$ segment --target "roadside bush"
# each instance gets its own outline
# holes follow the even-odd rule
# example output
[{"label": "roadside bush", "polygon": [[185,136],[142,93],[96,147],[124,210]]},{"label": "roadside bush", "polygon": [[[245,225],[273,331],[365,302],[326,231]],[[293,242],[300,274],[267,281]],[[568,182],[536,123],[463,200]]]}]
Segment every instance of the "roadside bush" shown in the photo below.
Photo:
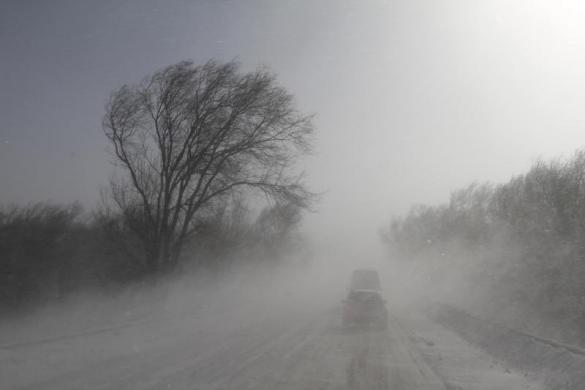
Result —
[{"label": "roadside bush", "polygon": [[[404,218],[395,218],[381,234],[384,242],[402,257],[412,259],[433,259],[443,264],[445,272],[464,273],[464,279],[473,281],[467,288],[483,291],[481,307],[508,322],[532,331],[580,342],[585,344],[585,215],[585,150],[577,152],[571,159],[535,163],[527,173],[513,178],[507,183],[495,186],[490,184],[474,184],[453,193],[448,204],[433,206],[415,206]],[[450,268],[454,263],[467,265],[465,270]],[[454,258],[466,258],[455,263]]]}]

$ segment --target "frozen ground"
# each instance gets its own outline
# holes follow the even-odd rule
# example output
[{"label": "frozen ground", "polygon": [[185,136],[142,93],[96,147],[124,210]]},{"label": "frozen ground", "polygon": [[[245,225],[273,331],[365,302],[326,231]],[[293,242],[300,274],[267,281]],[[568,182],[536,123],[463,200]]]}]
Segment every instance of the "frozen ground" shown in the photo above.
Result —
[{"label": "frozen ground", "polygon": [[540,389],[525,378],[506,369],[451,332],[411,310],[393,310],[388,331],[363,329],[343,330],[339,324],[339,296],[332,294],[317,295],[299,292],[294,283],[280,284],[271,290],[259,288],[253,293],[239,294],[237,290],[227,290],[210,300],[200,294],[195,303],[184,310],[171,307],[153,317],[86,332],[56,335],[54,328],[49,338],[36,331],[28,342],[22,342],[27,329],[11,329],[18,335],[19,343],[6,343],[10,338],[7,327],[2,328],[4,345],[0,350],[0,388],[5,389],[246,389],[377,389],[400,390],[431,389],[435,390]]},{"label": "frozen ground", "polygon": [[464,341],[455,333],[430,321],[419,312],[407,314],[397,321],[409,335],[410,339],[417,347],[424,359],[445,382],[447,389],[457,390],[472,389],[496,390],[515,389],[541,389],[542,387],[529,380],[524,376],[512,371],[504,365],[482,351]]},{"label": "frozen ground", "polygon": [[556,342],[520,332],[467,313],[452,306],[436,304],[427,313],[438,322],[455,331],[459,335],[501,361],[510,367],[520,370],[544,385],[549,389],[558,390],[580,390],[585,388],[585,351],[577,347],[560,344]]}]

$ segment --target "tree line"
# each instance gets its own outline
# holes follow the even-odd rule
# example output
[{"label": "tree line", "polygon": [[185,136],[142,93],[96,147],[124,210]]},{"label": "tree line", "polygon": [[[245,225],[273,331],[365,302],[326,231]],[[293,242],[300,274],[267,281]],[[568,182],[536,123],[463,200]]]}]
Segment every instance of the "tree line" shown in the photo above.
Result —
[{"label": "tree line", "polygon": [[[56,205],[44,203],[20,207],[4,207],[0,212],[0,310],[16,310],[34,305],[62,299],[73,293],[90,289],[113,290],[138,282],[148,282],[161,275],[151,265],[145,256],[140,256],[140,241],[129,228],[124,225],[122,215],[113,215],[104,211],[84,212],[79,205]],[[177,272],[188,270],[205,270],[212,273],[219,273],[245,262],[261,266],[265,263],[274,264],[285,261],[287,256],[298,256],[303,242],[298,229],[302,210],[290,204],[275,204],[265,207],[258,213],[238,202],[236,206],[219,208],[199,226],[198,232],[186,244],[186,248],[178,263]]]},{"label": "tree line", "polygon": [[514,177],[505,184],[476,183],[452,193],[448,203],[435,206],[414,205],[406,216],[394,219],[381,233],[383,241],[401,257],[409,259],[421,259],[430,265],[431,274],[464,272],[468,283],[468,291],[481,291],[481,302],[491,315],[520,327],[572,342],[576,340],[585,344],[585,244],[585,150],[580,150],[568,159],[536,162],[527,173]]},{"label": "tree line", "polygon": [[65,294],[82,286],[121,283],[142,279],[156,279],[179,270],[187,264],[218,269],[227,265],[237,252],[239,258],[279,257],[280,253],[291,250],[298,242],[297,226],[304,210],[314,204],[315,196],[305,185],[303,172],[298,170],[299,159],[310,152],[313,129],[312,117],[297,110],[293,96],[279,84],[275,75],[264,67],[246,73],[237,62],[222,63],[212,60],[200,65],[185,61],[163,68],[136,84],[125,85],[113,91],[105,108],[102,128],[109,145],[115,170],[99,208],[84,214],[78,205],[54,205],[43,203],[22,207],[5,207],[0,210],[0,304],[16,307],[26,302]]}]

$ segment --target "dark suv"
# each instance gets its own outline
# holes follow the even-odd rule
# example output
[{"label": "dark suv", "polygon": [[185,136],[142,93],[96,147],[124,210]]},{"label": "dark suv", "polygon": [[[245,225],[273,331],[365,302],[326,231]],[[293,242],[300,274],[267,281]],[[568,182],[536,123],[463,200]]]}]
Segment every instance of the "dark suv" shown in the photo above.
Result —
[{"label": "dark suv", "polygon": [[351,279],[350,286],[347,298],[343,302],[343,315],[342,319],[344,328],[355,325],[373,325],[382,329],[387,329],[388,315],[385,302],[381,295],[381,289],[379,276],[377,271],[368,269],[358,269],[353,272]]}]

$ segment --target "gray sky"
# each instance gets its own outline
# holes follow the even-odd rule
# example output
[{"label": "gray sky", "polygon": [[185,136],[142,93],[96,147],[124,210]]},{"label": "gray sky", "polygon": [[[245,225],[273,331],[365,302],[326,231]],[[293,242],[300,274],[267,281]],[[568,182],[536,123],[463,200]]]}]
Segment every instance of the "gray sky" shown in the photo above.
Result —
[{"label": "gray sky", "polygon": [[307,231],[324,239],[339,241],[354,237],[376,241],[376,229],[414,203],[435,203],[447,200],[450,191],[476,180],[502,182],[526,170],[536,158],[568,155],[585,143],[585,5],[579,1],[503,0],[499,1],[339,0],[259,1],[200,0],[4,1],[0,6],[0,202],[26,202],[44,200],[67,202],[78,200],[91,207],[112,170],[100,124],[109,92],[124,83],[134,82],[157,69],[183,59],[201,62],[213,57],[225,60],[237,58],[247,67],[266,64],[279,74],[282,84],[296,95],[300,108],[318,114],[316,155],[305,162],[314,189],[327,191],[318,212],[307,219]]}]

